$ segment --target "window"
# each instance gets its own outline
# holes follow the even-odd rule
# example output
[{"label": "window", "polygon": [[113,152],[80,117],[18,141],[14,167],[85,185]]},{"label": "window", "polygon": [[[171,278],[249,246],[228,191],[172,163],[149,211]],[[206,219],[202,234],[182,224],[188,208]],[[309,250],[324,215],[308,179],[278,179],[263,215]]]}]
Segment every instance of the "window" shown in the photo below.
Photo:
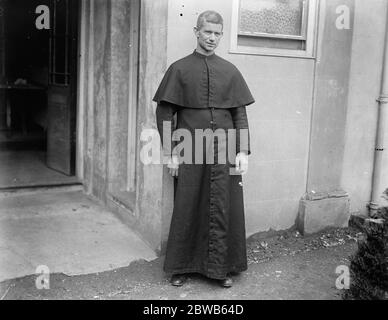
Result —
[{"label": "window", "polygon": [[317,0],[234,0],[234,4],[232,20],[232,30],[231,53],[237,53],[258,54],[296,56],[309,58],[313,57],[314,39],[316,19],[316,12]]}]

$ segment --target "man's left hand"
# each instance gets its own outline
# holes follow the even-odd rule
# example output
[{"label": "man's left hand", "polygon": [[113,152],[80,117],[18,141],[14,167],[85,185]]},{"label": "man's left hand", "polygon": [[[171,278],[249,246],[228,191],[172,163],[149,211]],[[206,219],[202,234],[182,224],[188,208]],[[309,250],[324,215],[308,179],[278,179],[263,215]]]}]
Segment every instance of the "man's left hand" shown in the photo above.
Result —
[{"label": "man's left hand", "polygon": [[236,171],[240,174],[242,175],[247,173],[248,169],[248,154],[245,152],[241,152],[237,154],[236,159]]}]

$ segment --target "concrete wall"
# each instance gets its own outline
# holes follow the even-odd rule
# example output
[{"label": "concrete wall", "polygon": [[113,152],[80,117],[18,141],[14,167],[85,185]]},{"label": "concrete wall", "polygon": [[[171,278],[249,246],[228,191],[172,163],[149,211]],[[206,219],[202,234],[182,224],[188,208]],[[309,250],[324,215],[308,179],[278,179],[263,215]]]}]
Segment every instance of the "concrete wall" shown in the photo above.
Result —
[{"label": "concrete wall", "polygon": [[[376,100],[379,96],[380,92],[385,35],[387,0],[372,0],[368,1],[356,0],[353,42],[352,52],[350,82],[346,126],[346,135],[344,151],[344,161],[341,184],[350,195],[351,213],[367,214],[367,205],[370,201],[373,169],[373,165],[378,109],[378,104]],[[388,159],[386,154],[384,162],[382,180],[386,183],[378,187],[381,193],[388,185]],[[388,136],[385,143],[388,144]]]}]

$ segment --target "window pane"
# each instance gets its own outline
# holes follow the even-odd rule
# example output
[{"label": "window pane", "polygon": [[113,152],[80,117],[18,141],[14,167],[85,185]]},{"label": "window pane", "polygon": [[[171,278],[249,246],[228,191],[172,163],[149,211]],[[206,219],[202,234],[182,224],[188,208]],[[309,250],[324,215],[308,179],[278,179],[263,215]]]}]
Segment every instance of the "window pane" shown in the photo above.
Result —
[{"label": "window pane", "polygon": [[66,40],[68,40],[64,37],[56,37],[55,40],[54,54],[55,56],[55,72],[62,73],[68,72],[65,70],[66,48]]},{"label": "window pane", "polygon": [[303,29],[302,31],[303,20],[304,0],[241,0],[239,34],[260,34],[260,33],[284,35],[289,36],[303,36]]}]

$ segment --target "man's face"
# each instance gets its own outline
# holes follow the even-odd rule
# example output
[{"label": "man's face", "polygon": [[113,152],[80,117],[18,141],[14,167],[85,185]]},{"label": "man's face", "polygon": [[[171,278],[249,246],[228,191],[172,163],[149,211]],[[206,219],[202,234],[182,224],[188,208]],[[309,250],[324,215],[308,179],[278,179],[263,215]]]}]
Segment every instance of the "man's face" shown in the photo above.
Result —
[{"label": "man's face", "polygon": [[223,34],[222,30],[223,26],[220,24],[209,23],[205,21],[204,22],[202,26],[198,31],[198,28],[194,28],[197,39],[198,45],[205,53],[210,54],[218,47],[219,43],[220,40]]}]

